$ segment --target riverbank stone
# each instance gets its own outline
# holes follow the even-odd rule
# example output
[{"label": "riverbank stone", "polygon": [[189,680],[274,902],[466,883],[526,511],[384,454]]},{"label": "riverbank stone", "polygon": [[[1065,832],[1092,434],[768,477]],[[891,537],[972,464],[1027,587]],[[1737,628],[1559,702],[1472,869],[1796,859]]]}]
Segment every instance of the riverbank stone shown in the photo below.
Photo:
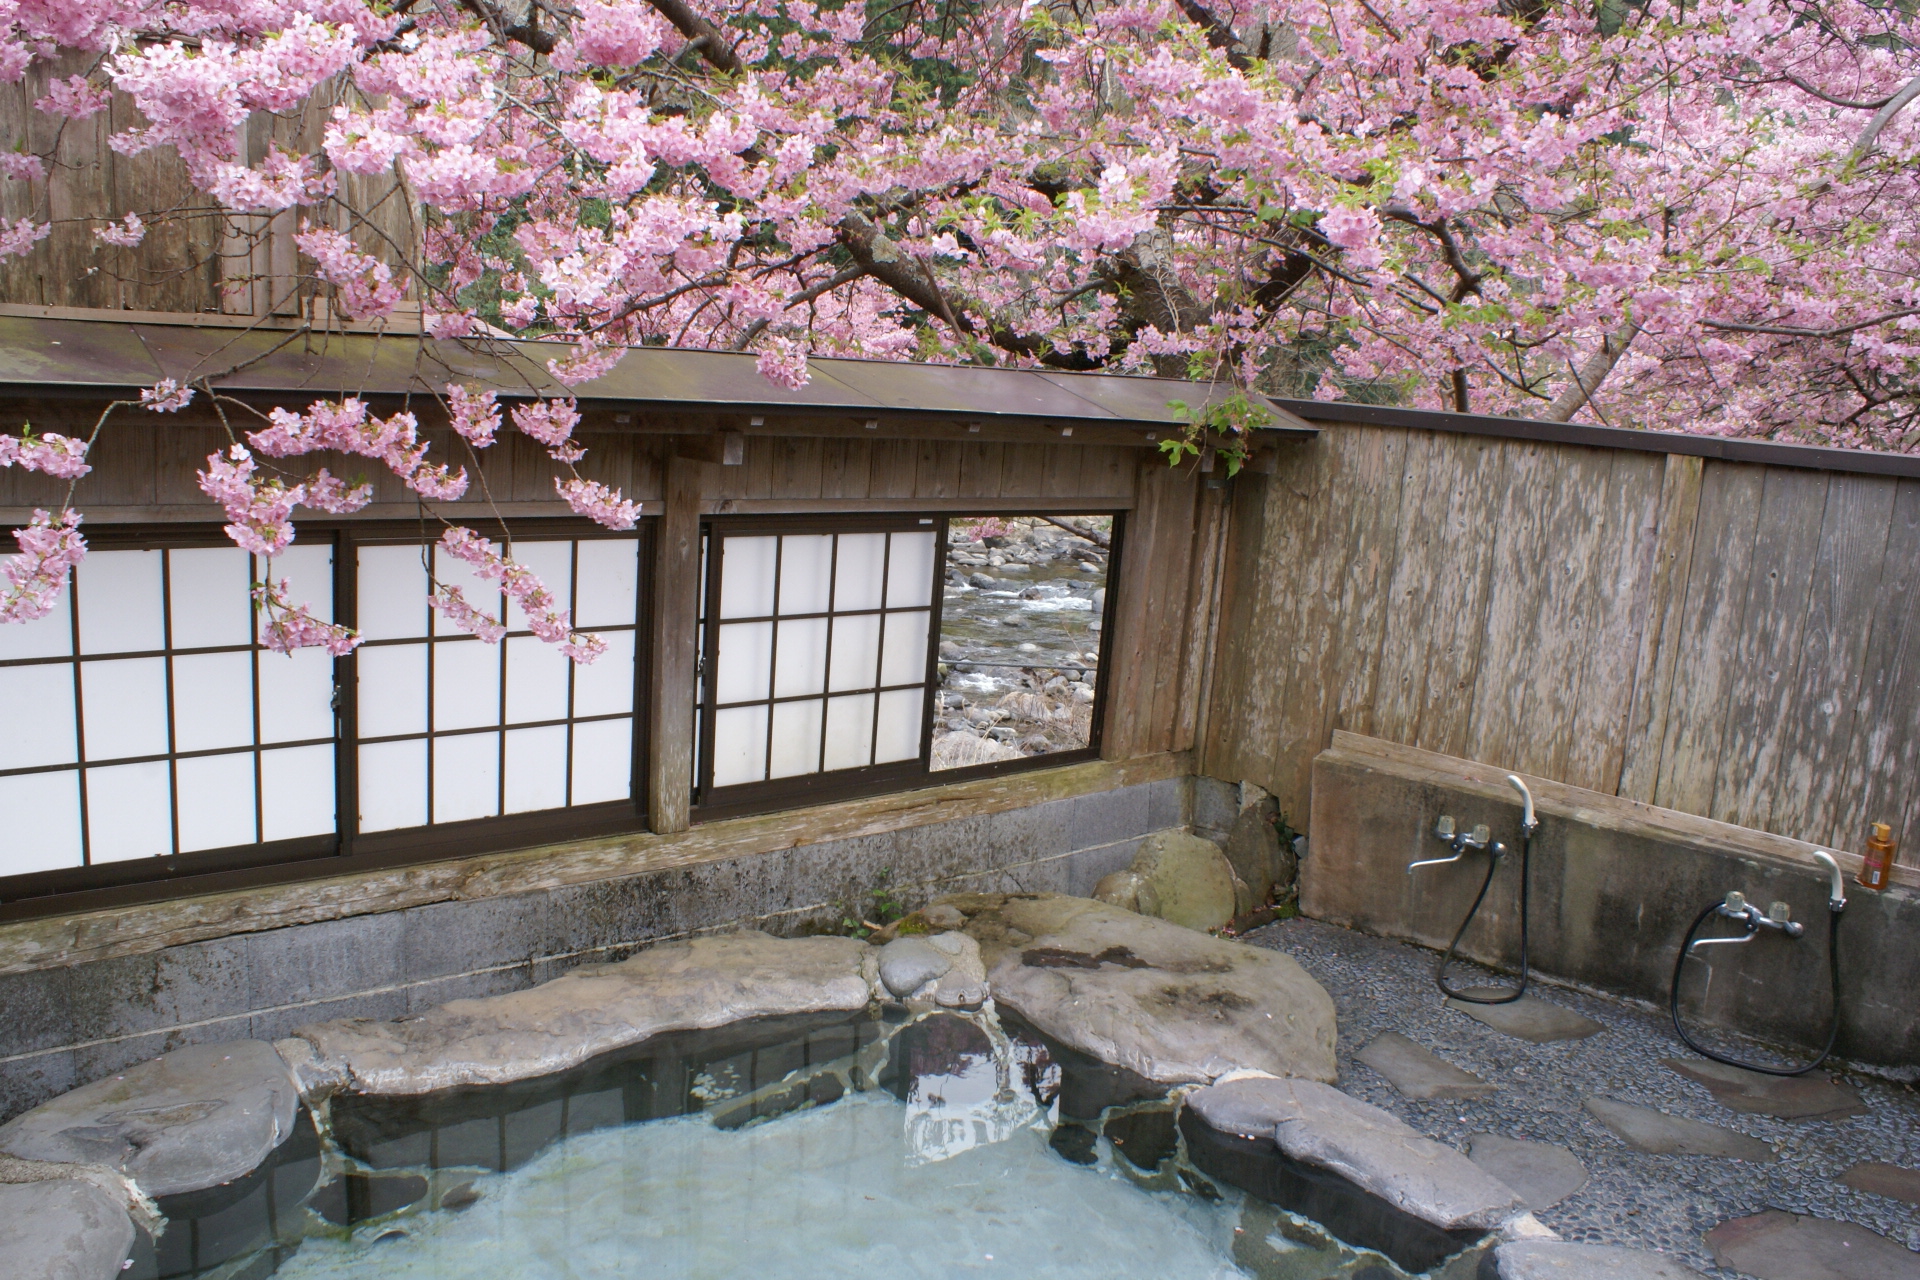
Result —
[{"label": "riverbank stone", "polygon": [[1356,1056],[1358,1060],[1382,1076],[1403,1096],[1418,1100],[1480,1098],[1498,1092],[1496,1086],[1448,1062],[1428,1049],[1398,1032],[1388,1030],[1368,1043]]},{"label": "riverbank stone", "polygon": [[1115,905],[1195,930],[1219,929],[1229,923],[1240,910],[1243,891],[1233,867],[1218,844],[1201,837],[1178,831],[1162,831],[1143,840],[1129,869],[1104,879],[1096,889],[1096,897]]},{"label": "riverbank stone", "polygon": [[1695,1060],[1663,1059],[1663,1066],[1707,1088],[1719,1104],[1731,1110],[1788,1119],[1840,1119],[1867,1113],[1859,1093],[1847,1084],[1822,1076],[1778,1077],[1704,1059]]},{"label": "riverbank stone", "polygon": [[1086,899],[1050,894],[960,894],[941,900],[967,916],[966,933],[978,942],[996,1004],[1020,1016],[1048,1038],[1159,1084],[1209,1083],[1230,1071],[1249,1070],[1327,1081],[1335,1079],[1335,1012],[1328,994],[1291,958]]},{"label": "riverbank stone", "polygon": [[[1546,1043],[1585,1038],[1604,1031],[1604,1025],[1575,1011],[1528,994],[1515,1001],[1502,1004],[1482,1004],[1450,998],[1446,1003],[1451,1007],[1500,1032],[1534,1043]],[[1465,989],[1465,993],[1481,997],[1502,995],[1501,988],[1477,987]]]},{"label": "riverbank stone", "polygon": [[1620,1247],[1559,1241],[1527,1241],[1504,1242],[1489,1255],[1481,1268],[1481,1280],[1704,1280],[1701,1273],[1669,1255]]},{"label": "riverbank stone", "polygon": [[1721,1224],[1706,1234],[1705,1241],[1719,1266],[1762,1280],[1920,1280],[1920,1256],[1894,1240],[1854,1223],[1803,1216],[1772,1209]]},{"label": "riverbank stone", "polygon": [[103,1166],[128,1175],[147,1196],[160,1197],[213,1187],[249,1173],[292,1133],[299,1100],[293,1077],[274,1047],[262,1041],[247,1040],[185,1047],[69,1092],[0,1126],[0,1151],[29,1160]]},{"label": "riverbank stone", "polygon": [[1580,1190],[1588,1180],[1588,1172],[1579,1159],[1567,1148],[1553,1144],[1518,1140],[1495,1134],[1475,1133],[1469,1139],[1469,1158],[1485,1171],[1520,1194],[1534,1213],[1544,1211]]},{"label": "riverbank stone", "polygon": [[1775,1162],[1778,1157],[1771,1145],[1744,1133],[1607,1098],[1587,1097],[1582,1104],[1602,1124],[1633,1149],[1647,1154],[1699,1155],[1761,1163]]},{"label": "riverbank stone", "polygon": [[785,939],[746,931],[658,945],[620,963],[583,966],[540,986],[497,996],[452,1001],[415,1017],[387,1022],[351,1018],[301,1028],[279,1046],[294,1064],[304,1091],[318,1095],[341,1091],[397,1096],[425,1094],[459,1086],[509,1083],[565,1071],[601,1054],[668,1032],[706,1029],[754,1018],[853,1011],[867,1007],[871,992],[862,964],[872,949],[857,939],[830,937]]},{"label": "riverbank stone", "polygon": [[17,1185],[0,1185],[0,1272],[10,1280],[110,1280],[120,1274],[135,1242],[135,1227],[124,1210],[109,1193],[87,1183],[68,1178]]},{"label": "riverbank stone", "polygon": [[952,967],[953,958],[935,947],[923,936],[907,936],[894,939],[881,948],[878,957],[879,976],[887,991],[896,998],[905,999],[936,981]]}]

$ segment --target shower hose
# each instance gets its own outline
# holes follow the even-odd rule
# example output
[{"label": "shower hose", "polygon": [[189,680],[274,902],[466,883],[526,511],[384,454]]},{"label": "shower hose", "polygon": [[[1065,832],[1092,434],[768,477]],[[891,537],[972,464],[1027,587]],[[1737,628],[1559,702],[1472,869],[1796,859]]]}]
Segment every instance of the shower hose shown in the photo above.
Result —
[{"label": "shower hose", "polygon": [[1720,910],[1721,902],[1716,902],[1700,913],[1686,934],[1674,967],[1669,1006],[1672,1023],[1678,1038],[1692,1051],[1714,1061],[1761,1074],[1783,1077],[1796,1077],[1809,1073],[1826,1061],[1833,1051],[1839,1029],[1840,989],[1837,960],[1837,936],[1841,911],[1830,907],[1828,914],[1828,962],[1832,1001],[1829,1028],[1824,1045],[1817,1057],[1802,1066],[1791,1068],[1775,1067],[1743,1061],[1708,1050],[1691,1038],[1683,1025],[1680,1013],[1680,985],[1685,964],[1696,937],[1708,920]]},{"label": "shower hose", "polygon": [[[1533,831],[1532,826],[1523,826],[1520,860],[1519,937],[1519,966],[1518,985],[1497,996],[1475,995],[1449,986],[1446,977],[1447,970],[1455,961],[1457,949],[1485,900],[1501,860],[1498,852],[1490,851],[1486,874],[1474,900],[1435,970],[1435,981],[1441,991],[1451,999],[1478,1005],[1502,1005],[1516,1002],[1524,995],[1528,984],[1528,957],[1530,854]],[[1529,800],[1529,819],[1531,815],[1531,804]]]}]

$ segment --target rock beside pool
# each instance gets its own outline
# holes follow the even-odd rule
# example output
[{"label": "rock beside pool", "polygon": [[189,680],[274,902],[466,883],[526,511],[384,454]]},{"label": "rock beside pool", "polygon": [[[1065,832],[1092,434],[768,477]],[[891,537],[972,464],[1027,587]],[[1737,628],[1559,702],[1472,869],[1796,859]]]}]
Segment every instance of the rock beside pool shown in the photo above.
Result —
[{"label": "rock beside pool", "polygon": [[948,932],[929,935],[911,935],[894,939],[878,950],[876,967],[879,984],[884,994],[896,999],[926,1001],[944,1008],[978,1008],[988,997],[988,985],[977,942],[961,932]]},{"label": "rock beside pool", "polygon": [[1501,1245],[1493,1252],[1491,1274],[1499,1280],[1705,1280],[1698,1271],[1665,1254],[1608,1246],[1557,1241],[1518,1241]]},{"label": "rock beside pool", "polygon": [[862,965],[871,949],[855,938],[786,939],[745,931],[658,945],[620,963],[583,966],[538,987],[497,996],[454,1001],[417,1016],[390,1022],[349,1019],[300,1028],[291,1042],[281,1042],[306,1090],[315,1095],[344,1090],[377,1095],[417,1095],[464,1085],[497,1084],[545,1076],[662,1033],[717,1027],[753,1018],[856,1011],[867,1006],[871,993]]},{"label": "rock beside pool", "polygon": [[966,933],[979,943],[995,1001],[1056,1041],[1159,1084],[1208,1083],[1231,1071],[1249,1070],[1328,1081],[1335,1079],[1335,1009],[1325,991],[1290,956],[1211,936],[1088,899],[1056,895],[962,894],[941,900],[967,916]]},{"label": "rock beside pool", "polygon": [[1245,890],[1241,888],[1233,867],[1218,845],[1206,839],[1181,832],[1159,832],[1144,839],[1129,869],[1105,877],[1095,889],[1095,898],[1110,905],[1197,930],[1218,929],[1232,920],[1239,910]]},{"label": "rock beside pool", "polygon": [[1528,1211],[1520,1195],[1452,1148],[1426,1138],[1392,1115],[1315,1080],[1241,1078],[1190,1093],[1184,1105],[1213,1130],[1246,1138],[1269,1138],[1291,1159],[1333,1173],[1409,1215],[1443,1230],[1494,1230]]},{"label": "rock beside pool", "polygon": [[271,1044],[248,1040],[182,1048],[58,1097],[0,1127],[0,1151],[29,1160],[101,1166],[129,1176],[147,1196],[160,1197],[212,1187],[252,1172],[292,1132],[299,1099],[293,1078]]},{"label": "rock beside pool", "polygon": [[88,1183],[68,1178],[17,1185],[0,1185],[0,1267],[9,1280],[107,1280],[119,1275],[135,1241],[135,1228],[124,1209],[110,1194]]},{"label": "rock beside pool", "polygon": [[879,950],[878,969],[881,982],[889,993],[898,999],[906,999],[937,981],[952,965],[952,958],[943,951],[935,949],[925,937],[908,936],[894,939]]}]

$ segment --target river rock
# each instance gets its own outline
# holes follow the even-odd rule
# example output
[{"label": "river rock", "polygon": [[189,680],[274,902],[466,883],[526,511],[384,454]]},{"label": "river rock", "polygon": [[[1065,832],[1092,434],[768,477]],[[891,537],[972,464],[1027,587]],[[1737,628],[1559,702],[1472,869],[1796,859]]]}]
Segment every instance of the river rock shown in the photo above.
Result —
[{"label": "river rock", "polygon": [[894,939],[881,948],[878,958],[879,976],[887,991],[896,998],[905,999],[937,980],[952,967],[952,958],[943,951],[935,949],[924,936],[908,936]]},{"label": "river rock", "polygon": [[1248,1069],[1329,1081],[1336,1077],[1334,1007],[1326,992],[1290,956],[1207,935],[1087,899],[1056,895],[963,894],[942,900],[968,916],[966,932],[979,942],[994,999],[1054,1040],[1159,1084],[1208,1083],[1230,1071]]},{"label": "river rock", "polygon": [[1275,825],[1277,809],[1271,797],[1265,797],[1243,809],[1228,834],[1224,852],[1235,873],[1247,885],[1255,905],[1266,904],[1276,886],[1292,883],[1292,852],[1283,850]]},{"label": "river rock", "polygon": [[948,958],[950,966],[938,979],[932,994],[935,1003],[945,1008],[976,1009],[985,1003],[990,991],[988,979],[977,942],[962,931],[933,935],[927,939],[928,945]]},{"label": "river rock", "polygon": [[1156,904],[1155,916],[1194,930],[1218,929],[1231,921],[1238,907],[1233,868],[1218,845],[1204,838],[1176,831],[1154,833],[1143,840],[1131,868],[1143,880],[1142,897],[1150,889]]},{"label": "river rock", "polygon": [[1097,882],[1093,895],[1094,899],[1103,903],[1142,915],[1157,916],[1159,904],[1150,883],[1139,873],[1131,869],[1111,873]]},{"label": "river rock", "polygon": [[1424,1137],[1387,1112],[1314,1080],[1244,1077],[1189,1093],[1184,1105],[1212,1129],[1246,1138],[1268,1137],[1290,1158],[1335,1174],[1415,1218],[1444,1230],[1493,1230],[1528,1212],[1520,1194],[1479,1168],[1462,1153]]},{"label": "river rock", "polygon": [[457,1000],[401,1021],[341,1020],[302,1028],[280,1045],[294,1062],[303,1090],[321,1094],[343,1089],[381,1095],[416,1095],[464,1085],[498,1084],[548,1075],[662,1033],[716,1027],[751,1018],[860,1010],[871,997],[862,962],[871,949],[857,939],[829,937],[786,939],[745,931],[658,945],[616,964],[587,965],[531,989],[485,998]]},{"label": "river rock", "polygon": [[1501,1280],[1705,1280],[1698,1271],[1665,1254],[1609,1246],[1559,1241],[1531,1240],[1505,1243],[1497,1247],[1492,1256],[1491,1276]]},{"label": "river rock", "polygon": [[11,1280],[108,1280],[119,1275],[135,1241],[135,1227],[124,1210],[109,1193],[80,1180],[60,1179],[17,1185],[0,1185],[0,1271]]},{"label": "river rock", "polygon": [[160,1197],[212,1187],[249,1173],[292,1133],[299,1097],[286,1064],[269,1043],[248,1040],[185,1047],[58,1097],[0,1127],[0,1151],[29,1160],[98,1165],[128,1175],[147,1196]]}]

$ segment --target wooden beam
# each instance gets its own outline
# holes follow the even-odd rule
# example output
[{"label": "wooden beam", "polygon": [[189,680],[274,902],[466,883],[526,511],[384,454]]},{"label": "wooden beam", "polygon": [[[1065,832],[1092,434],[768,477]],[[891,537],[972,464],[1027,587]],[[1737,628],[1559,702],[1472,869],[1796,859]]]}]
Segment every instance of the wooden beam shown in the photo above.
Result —
[{"label": "wooden beam", "polygon": [[707,464],[672,451],[664,461],[664,511],[657,529],[658,544],[652,598],[647,791],[650,827],[660,834],[687,830],[693,778],[693,699],[698,646],[697,628],[701,565],[699,525]]}]

